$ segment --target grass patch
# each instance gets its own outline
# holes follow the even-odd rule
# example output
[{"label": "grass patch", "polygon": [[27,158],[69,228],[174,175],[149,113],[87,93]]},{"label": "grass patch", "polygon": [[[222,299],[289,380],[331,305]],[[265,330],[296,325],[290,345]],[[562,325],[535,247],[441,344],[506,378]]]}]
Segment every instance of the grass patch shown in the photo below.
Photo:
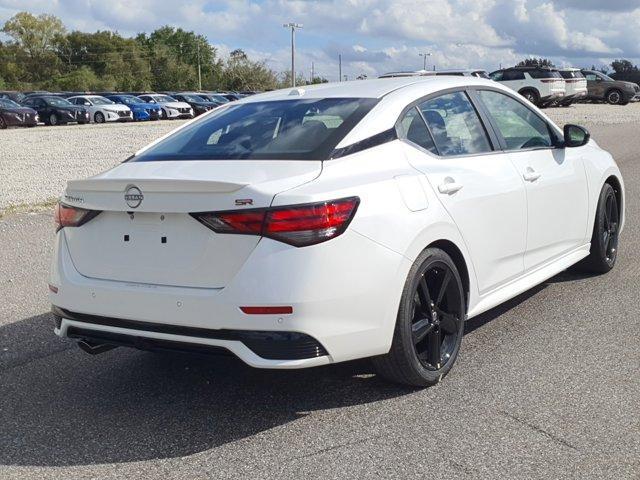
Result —
[{"label": "grass patch", "polygon": [[55,205],[58,200],[57,198],[53,198],[43,202],[34,204],[23,204],[11,205],[7,207],[0,210],[0,219],[4,219],[6,217],[22,213],[37,213],[45,211],[51,211]]}]

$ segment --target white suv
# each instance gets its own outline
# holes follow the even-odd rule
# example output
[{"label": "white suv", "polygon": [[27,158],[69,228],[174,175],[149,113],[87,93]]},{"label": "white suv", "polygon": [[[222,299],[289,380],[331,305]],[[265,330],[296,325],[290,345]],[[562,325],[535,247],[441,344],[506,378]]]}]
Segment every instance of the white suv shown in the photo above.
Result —
[{"label": "white suv", "polygon": [[558,71],[565,81],[565,96],[557,103],[561,106],[568,106],[577,101],[586,98],[587,94],[587,81],[585,77],[581,72],[580,69],[574,68],[563,68]]},{"label": "white suv", "polygon": [[543,107],[548,106],[564,97],[565,93],[565,81],[557,70],[547,67],[513,67],[511,68],[495,71],[490,74],[491,79],[502,83],[519,93],[532,103],[538,106]]}]

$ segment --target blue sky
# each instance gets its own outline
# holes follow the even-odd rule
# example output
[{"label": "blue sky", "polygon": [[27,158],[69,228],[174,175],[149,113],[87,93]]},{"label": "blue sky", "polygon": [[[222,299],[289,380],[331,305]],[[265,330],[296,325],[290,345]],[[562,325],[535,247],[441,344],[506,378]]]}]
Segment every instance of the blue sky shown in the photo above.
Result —
[{"label": "blue sky", "polygon": [[428,68],[480,67],[492,70],[529,56],[549,56],[559,65],[589,66],[607,64],[613,59],[622,57],[640,61],[640,0],[455,0],[253,0],[212,1],[208,0],[0,0],[0,23],[22,9],[34,13],[49,13],[60,16],[69,29],[88,31],[111,29],[128,36],[169,24],[204,34],[223,56],[235,48],[243,48],[252,58],[263,60],[274,70],[285,70],[289,64],[289,34],[281,25],[292,20],[305,25],[297,35],[298,70],[309,76],[312,61],[318,73],[332,80],[338,77],[337,57],[340,52],[343,57],[343,73],[353,77],[362,74],[372,76],[392,70],[422,68],[420,53],[429,53]]}]

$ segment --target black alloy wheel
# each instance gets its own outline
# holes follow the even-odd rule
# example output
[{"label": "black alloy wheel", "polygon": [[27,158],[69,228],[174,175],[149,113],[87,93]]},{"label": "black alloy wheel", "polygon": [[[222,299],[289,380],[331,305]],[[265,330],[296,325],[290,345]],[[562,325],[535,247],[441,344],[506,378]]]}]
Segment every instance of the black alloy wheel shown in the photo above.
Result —
[{"label": "black alloy wheel", "polygon": [[620,215],[620,208],[614,188],[609,184],[605,184],[602,189],[598,203],[591,242],[591,247],[589,256],[587,256],[582,264],[587,270],[596,273],[606,273],[614,267],[617,259],[619,239]]},{"label": "black alloy wheel", "polygon": [[422,274],[414,295],[413,316],[411,326],[413,342],[417,356],[425,368],[435,371],[445,366],[451,359],[458,342],[462,313],[458,308],[461,304],[460,292],[453,280],[453,274],[449,266],[444,263],[437,262],[430,265]]},{"label": "black alloy wheel", "polygon": [[388,354],[374,359],[374,363],[380,375],[392,381],[414,386],[429,386],[437,383],[449,372],[455,361],[462,341],[465,313],[465,296],[460,277],[455,264],[446,253],[438,249],[426,249],[415,262],[408,277],[403,294],[399,311],[391,349]]},{"label": "black alloy wheel", "polygon": [[49,117],[49,123],[51,126],[55,126],[58,125],[58,118],[56,114],[55,113],[51,113]]}]

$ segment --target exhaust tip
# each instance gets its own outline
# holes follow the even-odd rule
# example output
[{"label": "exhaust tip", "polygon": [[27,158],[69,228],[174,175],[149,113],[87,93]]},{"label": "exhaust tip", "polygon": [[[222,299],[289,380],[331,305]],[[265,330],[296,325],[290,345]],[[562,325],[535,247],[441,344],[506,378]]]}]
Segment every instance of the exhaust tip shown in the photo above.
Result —
[{"label": "exhaust tip", "polygon": [[79,348],[85,352],[92,355],[97,355],[108,351],[116,348],[116,345],[94,343],[87,340],[79,340],[78,343]]}]

